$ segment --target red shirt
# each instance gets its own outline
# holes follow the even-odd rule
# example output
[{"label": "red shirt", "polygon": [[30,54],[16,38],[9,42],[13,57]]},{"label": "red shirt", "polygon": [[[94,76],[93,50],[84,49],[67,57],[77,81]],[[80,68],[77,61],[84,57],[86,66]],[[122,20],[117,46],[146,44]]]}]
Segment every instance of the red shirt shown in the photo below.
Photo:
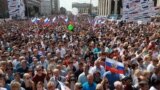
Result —
[{"label": "red shirt", "polygon": [[40,81],[44,83],[44,80],[46,76],[47,75],[43,73],[42,76],[35,75],[33,78],[34,83],[36,84]]}]

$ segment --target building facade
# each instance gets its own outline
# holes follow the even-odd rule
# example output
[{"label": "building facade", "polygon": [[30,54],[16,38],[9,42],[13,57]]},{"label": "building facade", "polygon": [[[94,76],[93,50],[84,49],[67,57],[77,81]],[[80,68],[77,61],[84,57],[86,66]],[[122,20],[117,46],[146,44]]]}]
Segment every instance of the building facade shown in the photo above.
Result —
[{"label": "building facade", "polygon": [[80,14],[81,13],[87,13],[87,14],[91,13],[92,4],[84,3],[73,3],[72,6],[72,8],[77,8]]},{"label": "building facade", "polygon": [[46,15],[44,16],[51,15],[51,0],[41,0],[41,12],[40,10],[41,14],[42,15]]},{"label": "building facade", "polygon": [[46,16],[54,14],[58,14],[60,10],[60,5],[59,0],[41,0],[41,8],[40,12],[41,10],[41,15],[45,15]]},{"label": "building facade", "polygon": [[99,0],[98,5],[98,13],[99,15],[104,16],[112,14],[120,14],[122,9],[122,0]]},{"label": "building facade", "polygon": [[40,15],[40,10],[41,0],[24,0],[25,4],[25,8],[26,12],[25,11],[25,16],[30,17],[36,16]]},{"label": "building facade", "polygon": [[58,14],[60,10],[60,1],[58,0],[51,0],[51,8],[52,6],[51,10],[51,14]]}]

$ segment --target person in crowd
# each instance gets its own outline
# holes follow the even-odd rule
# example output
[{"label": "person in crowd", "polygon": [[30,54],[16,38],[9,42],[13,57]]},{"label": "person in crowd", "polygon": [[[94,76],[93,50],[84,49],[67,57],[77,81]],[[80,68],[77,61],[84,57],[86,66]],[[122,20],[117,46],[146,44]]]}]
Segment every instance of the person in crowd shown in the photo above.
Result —
[{"label": "person in crowd", "polygon": [[29,68],[31,68],[32,70],[36,70],[35,69],[38,64],[38,59],[35,57],[33,57],[33,59],[32,63],[31,63]]},{"label": "person in crowd", "polygon": [[100,60],[96,60],[95,63],[94,67],[90,68],[89,73],[93,74],[97,71],[101,72],[100,73],[101,78],[105,72],[105,70],[103,66],[101,65],[100,64]]},{"label": "person in crowd", "polygon": [[89,80],[83,84],[83,90],[96,90],[96,83],[92,80],[94,80],[94,78],[92,74],[88,74],[87,76],[87,80]]},{"label": "person in crowd", "polygon": [[56,67],[58,70],[59,68],[60,74],[61,75],[65,77],[67,74],[66,69],[65,71],[64,67],[59,64],[57,64]]},{"label": "person in crowd", "polygon": [[42,65],[44,68],[45,69],[47,69],[48,65],[48,61],[44,58],[46,57],[41,55],[40,57],[40,61],[38,63]]},{"label": "person in crowd", "polygon": [[36,48],[34,49],[33,50],[33,57],[35,57],[39,60],[37,61],[40,61],[40,56],[42,56],[38,54],[38,50]]},{"label": "person in crowd", "polygon": [[36,86],[36,90],[46,90],[44,86],[44,83],[40,81],[39,81]]},{"label": "person in crowd", "polygon": [[83,72],[79,75],[78,79],[78,83],[79,82],[83,85],[86,81],[87,83],[87,77],[89,69],[89,65],[85,64],[83,68]]},{"label": "person in crowd", "polygon": [[19,84],[23,83],[23,79],[21,78],[21,74],[18,72],[17,71],[14,75],[14,80],[10,82],[12,82],[15,81],[21,83]]},{"label": "person in crowd", "polygon": [[56,59],[57,57],[53,58],[51,58],[49,59],[48,68],[47,69],[51,70],[55,68],[57,66]]},{"label": "person in crowd", "polygon": [[68,63],[67,71],[71,70],[73,70],[71,71],[75,73],[76,71],[76,67],[74,65],[72,60],[71,59]]},{"label": "person in crowd", "polygon": [[20,83],[16,81],[12,81],[14,82],[11,82],[11,90],[24,90],[26,89],[22,88]]},{"label": "person in crowd", "polygon": [[[6,83],[10,83],[13,79],[14,81],[14,72],[13,67],[7,67],[6,71],[6,75],[7,79],[6,77]],[[12,64],[12,63],[11,62],[11,64]]]},{"label": "person in crowd", "polygon": [[97,84],[101,82],[102,80],[101,76],[99,71],[95,71],[97,72],[94,72],[93,77],[94,75],[94,82],[98,83]]},{"label": "person in crowd", "polygon": [[103,89],[104,90],[110,90],[109,87],[109,83],[107,78],[105,77],[104,77],[101,82],[100,84],[102,85]]},{"label": "person in crowd", "polygon": [[21,60],[20,66],[17,70],[17,73],[18,71],[21,75],[22,78],[23,76],[23,74],[27,72],[29,68],[28,68],[26,60]]},{"label": "person in crowd", "polygon": [[0,61],[0,74],[6,74],[6,73],[7,65],[6,67],[7,63],[6,61]]},{"label": "person in crowd", "polygon": [[121,75],[110,71],[108,71],[104,73],[104,78],[105,76],[108,80],[110,87],[108,88],[113,89],[114,89],[114,83],[115,81],[119,81],[121,79]]},{"label": "person in crowd", "polygon": [[96,89],[94,90],[104,90],[102,85],[101,84],[97,84]]},{"label": "person in crowd", "polygon": [[123,87],[122,82],[118,81],[115,81],[114,84],[115,90],[123,90]]},{"label": "person in crowd", "polygon": [[150,88],[149,90],[158,90],[160,87],[160,79],[159,78],[157,79],[152,83],[154,83]]},{"label": "person in crowd", "polygon": [[74,74],[78,80],[78,76],[83,72],[83,63],[80,62],[79,65],[79,69],[77,70],[76,71]]},{"label": "person in crowd", "polygon": [[54,83],[50,81],[47,83],[47,90],[56,90],[56,87]]},{"label": "person in crowd", "polygon": [[44,83],[46,77],[46,73],[45,73],[43,68],[42,65],[38,65],[37,67],[36,65],[36,69],[35,74],[32,79],[35,84],[36,84],[40,81]]},{"label": "person in crowd", "polygon": [[75,90],[82,90],[83,88],[81,84],[82,83],[77,82],[76,84],[75,82],[74,89]]},{"label": "person in crowd", "polygon": [[[6,83],[6,79],[4,74],[0,74],[0,87],[4,88],[2,89],[11,90],[9,85]],[[1,89],[2,88],[0,88],[0,89]]]},{"label": "person in crowd", "polygon": [[60,89],[61,90],[62,86],[61,88],[60,82],[63,82],[64,83],[66,79],[64,78],[66,77],[60,76],[60,71],[58,69],[54,69],[53,71],[53,75],[50,80],[50,81],[54,82],[56,88]]},{"label": "person in crowd", "polygon": [[121,79],[123,86],[124,90],[134,90],[133,86],[132,85],[132,78],[128,77],[125,77]]},{"label": "person in crowd", "polygon": [[148,71],[152,73],[156,72],[155,71],[155,67],[156,67],[158,63],[158,59],[152,59],[151,63],[148,65],[147,70]]},{"label": "person in crowd", "polygon": [[149,87],[148,82],[144,81],[140,81],[139,84],[139,90],[149,90]]},{"label": "person in crowd", "polygon": [[25,73],[23,77],[24,78],[24,82],[20,85],[25,89],[28,90],[35,90],[35,85],[31,78],[31,77],[29,73]]}]

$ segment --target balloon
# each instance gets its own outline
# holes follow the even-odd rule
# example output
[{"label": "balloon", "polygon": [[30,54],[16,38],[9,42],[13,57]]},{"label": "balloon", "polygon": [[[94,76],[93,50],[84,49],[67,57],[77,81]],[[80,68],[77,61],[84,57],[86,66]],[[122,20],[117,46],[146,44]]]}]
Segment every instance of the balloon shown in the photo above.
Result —
[{"label": "balloon", "polygon": [[74,15],[78,15],[78,9],[76,8],[72,8],[72,14]]},{"label": "balloon", "polygon": [[74,29],[74,26],[71,24],[68,25],[68,30],[71,31],[75,30]]}]

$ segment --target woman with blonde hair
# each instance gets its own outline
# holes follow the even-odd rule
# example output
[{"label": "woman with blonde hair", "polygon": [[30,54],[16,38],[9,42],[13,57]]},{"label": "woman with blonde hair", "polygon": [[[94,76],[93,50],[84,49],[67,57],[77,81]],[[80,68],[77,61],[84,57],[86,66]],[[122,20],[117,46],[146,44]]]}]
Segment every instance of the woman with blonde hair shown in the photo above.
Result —
[{"label": "woman with blonde hair", "polygon": [[29,73],[25,73],[23,77],[24,77],[24,82],[22,83],[22,87],[27,90],[35,90],[35,85],[33,81],[32,82],[31,77]]},{"label": "woman with blonde hair", "polygon": [[50,81],[47,83],[47,90],[56,90],[56,86],[55,86],[54,82]]},{"label": "woman with blonde hair", "polygon": [[21,84],[19,82],[15,81],[14,81],[12,82],[11,83],[11,90],[26,90],[23,88],[21,88]]},{"label": "woman with blonde hair", "polygon": [[36,86],[36,90],[46,90],[44,86],[43,82],[39,81]]},{"label": "woman with blonde hair", "polygon": [[150,76],[151,78],[151,73],[146,70],[143,71],[143,76],[144,76],[146,81],[149,81]]},{"label": "woman with blonde hair", "polygon": [[77,82],[76,84],[75,82],[74,89],[75,90],[82,90],[83,88],[81,84],[82,83]]},{"label": "woman with blonde hair", "polygon": [[133,86],[134,88],[138,88],[139,86],[139,76],[143,75],[142,74],[142,72],[138,69],[136,69],[132,77],[133,79]]},{"label": "woman with blonde hair", "polygon": [[104,77],[101,82],[100,84],[102,85],[103,90],[110,90],[109,87],[109,83],[107,78],[105,77]]},{"label": "woman with blonde hair", "polygon": [[97,90],[104,90],[103,87],[103,85],[101,84],[97,84],[96,89]]}]

